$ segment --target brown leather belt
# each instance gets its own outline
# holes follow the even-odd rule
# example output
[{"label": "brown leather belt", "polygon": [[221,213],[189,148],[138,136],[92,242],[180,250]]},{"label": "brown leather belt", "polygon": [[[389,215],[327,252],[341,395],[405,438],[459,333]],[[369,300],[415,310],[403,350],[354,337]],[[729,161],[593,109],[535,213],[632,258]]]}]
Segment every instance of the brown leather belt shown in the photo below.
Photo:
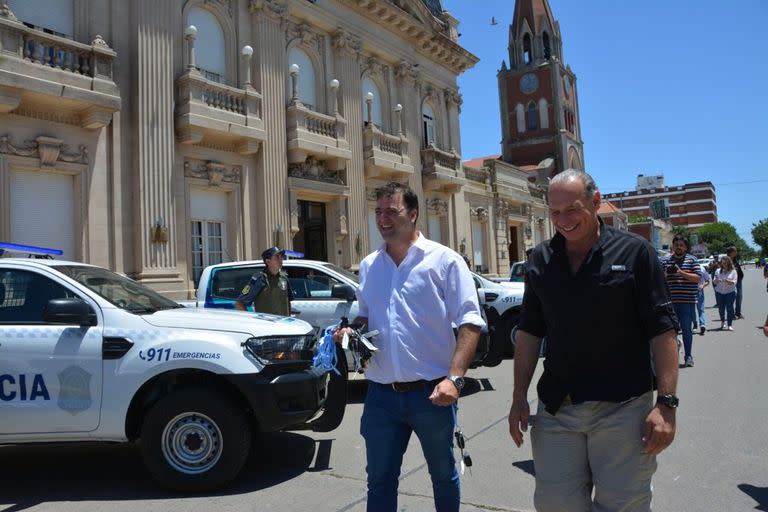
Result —
[{"label": "brown leather belt", "polygon": [[405,382],[394,382],[384,385],[389,386],[394,390],[398,392],[408,392],[420,390],[427,388],[431,388],[435,386],[440,382],[446,378],[444,376],[436,379],[428,381],[423,379],[415,381]]}]

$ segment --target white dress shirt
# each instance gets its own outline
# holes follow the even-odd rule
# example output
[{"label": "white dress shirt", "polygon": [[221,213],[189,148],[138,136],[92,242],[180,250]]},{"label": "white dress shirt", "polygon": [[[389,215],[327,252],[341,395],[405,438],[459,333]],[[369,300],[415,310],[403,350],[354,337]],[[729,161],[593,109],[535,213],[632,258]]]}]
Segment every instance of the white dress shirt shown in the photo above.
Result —
[{"label": "white dress shirt", "polygon": [[365,258],[360,265],[360,285],[357,291],[359,315],[368,319],[368,329],[380,331],[373,341],[378,350],[368,363],[365,374],[369,380],[380,383],[407,382],[423,379],[432,380],[447,375],[456,346],[453,325],[471,324],[482,327],[486,324],[481,315],[474,281],[464,260],[454,251],[438,243],[428,240],[420,232],[417,241],[410,247],[404,259],[398,267],[387,253],[385,244]]}]

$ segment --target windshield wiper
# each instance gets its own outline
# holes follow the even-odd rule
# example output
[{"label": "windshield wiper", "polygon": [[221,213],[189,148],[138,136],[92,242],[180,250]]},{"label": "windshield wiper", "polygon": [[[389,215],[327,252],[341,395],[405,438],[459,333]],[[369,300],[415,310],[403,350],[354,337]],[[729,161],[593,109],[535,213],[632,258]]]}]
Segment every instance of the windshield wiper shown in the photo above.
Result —
[{"label": "windshield wiper", "polygon": [[143,306],[139,304],[132,304],[125,307],[125,309],[132,313],[137,314],[151,314],[155,313],[158,309],[148,306]]}]

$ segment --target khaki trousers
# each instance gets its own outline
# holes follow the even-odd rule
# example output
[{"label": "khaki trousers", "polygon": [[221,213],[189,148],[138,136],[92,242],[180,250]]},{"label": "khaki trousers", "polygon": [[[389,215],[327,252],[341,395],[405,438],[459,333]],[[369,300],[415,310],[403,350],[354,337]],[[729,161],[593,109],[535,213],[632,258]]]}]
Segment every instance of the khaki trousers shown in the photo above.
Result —
[{"label": "khaki trousers", "polygon": [[588,511],[597,512],[646,512],[651,510],[652,487],[651,480],[657,466],[656,457],[643,454],[642,432],[644,421],[653,406],[653,393],[649,392],[628,402],[620,403],[594,401],[573,405],[568,397],[554,416],[546,412],[543,403],[539,402],[537,413],[531,430],[532,448],[536,477],[534,500],[536,510],[540,512]]}]

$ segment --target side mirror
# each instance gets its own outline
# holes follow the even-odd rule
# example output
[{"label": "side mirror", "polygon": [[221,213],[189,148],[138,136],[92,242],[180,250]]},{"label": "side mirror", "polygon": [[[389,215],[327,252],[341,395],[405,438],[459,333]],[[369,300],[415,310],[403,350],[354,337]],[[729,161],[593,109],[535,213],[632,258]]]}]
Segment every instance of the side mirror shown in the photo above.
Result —
[{"label": "side mirror", "polygon": [[356,299],[355,290],[351,285],[345,284],[337,284],[332,287],[331,297],[348,301],[353,301]]},{"label": "side mirror", "polygon": [[90,306],[84,300],[77,298],[59,298],[49,300],[44,311],[43,319],[49,323],[73,325],[83,326],[86,325],[95,325],[96,321],[95,315]]}]

